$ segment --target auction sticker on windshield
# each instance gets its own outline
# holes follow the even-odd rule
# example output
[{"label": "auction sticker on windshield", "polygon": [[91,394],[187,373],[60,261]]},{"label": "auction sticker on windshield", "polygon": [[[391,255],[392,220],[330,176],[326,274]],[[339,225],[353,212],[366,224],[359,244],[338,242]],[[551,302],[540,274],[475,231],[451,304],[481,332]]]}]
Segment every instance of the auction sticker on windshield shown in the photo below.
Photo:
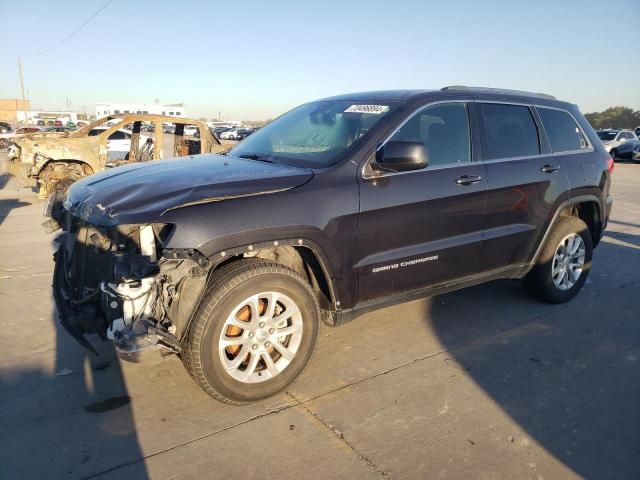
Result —
[{"label": "auction sticker on windshield", "polygon": [[381,114],[389,110],[389,106],[379,105],[352,105],[343,112],[348,113],[361,113],[376,114]]}]

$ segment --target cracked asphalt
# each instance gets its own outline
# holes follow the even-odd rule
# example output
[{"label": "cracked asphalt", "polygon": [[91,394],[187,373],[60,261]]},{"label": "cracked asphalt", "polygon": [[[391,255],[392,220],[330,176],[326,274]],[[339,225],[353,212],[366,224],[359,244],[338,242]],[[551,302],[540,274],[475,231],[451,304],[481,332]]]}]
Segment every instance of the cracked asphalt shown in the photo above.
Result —
[{"label": "cracked asphalt", "polygon": [[615,198],[611,226],[595,253],[591,274],[582,292],[567,305],[543,305],[525,297],[516,281],[501,281],[376,311],[339,328],[322,328],[320,344],[307,370],[285,393],[261,403],[243,407],[226,406],[211,399],[193,383],[175,356],[151,365],[119,362],[109,344],[100,344],[100,356],[92,357],[63,332],[55,322],[50,288],[54,237],[41,229],[43,202],[6,175],[0,175],[0,478],[105,478],[246,478],[313,479],[338,478],[405,479],[445,478],[552,479],[561,478],[640,479],[640,165],[617,163],[612,190]]}]

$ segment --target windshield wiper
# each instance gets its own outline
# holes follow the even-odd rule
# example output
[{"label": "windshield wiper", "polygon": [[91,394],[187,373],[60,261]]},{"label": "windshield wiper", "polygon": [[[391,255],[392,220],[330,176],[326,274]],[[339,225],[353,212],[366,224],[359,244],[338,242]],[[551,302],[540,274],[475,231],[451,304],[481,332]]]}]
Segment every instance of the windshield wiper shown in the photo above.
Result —
[{"label": "windshield wiper", "polygon": [[236,157],[240,158],[247,159],[259,161],[270,163],[275,163],[274,161],[263,155],[257,154],[241,154]]}]

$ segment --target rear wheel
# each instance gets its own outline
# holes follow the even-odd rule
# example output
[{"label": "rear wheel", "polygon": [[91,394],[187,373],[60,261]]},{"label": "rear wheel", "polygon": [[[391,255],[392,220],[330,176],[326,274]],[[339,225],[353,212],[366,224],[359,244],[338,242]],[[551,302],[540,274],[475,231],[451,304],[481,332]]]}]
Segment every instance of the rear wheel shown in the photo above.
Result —
[{"label": "rear wheel", "polygon": [[537,298],[549,303],[560,303],[567,302],[577,294],[586,280],[591,266],[592,252],[592,238],[586,224],[577,217],[561,217],[553,227],[536,264],[524,279],[523,285],[528,292]]},{"label": "rear wheel", "polygon": [[225,403],[236,404],[250,403],[275,394],[288,386],[305,368],[316,346],[318,335],[320,312],[316,297],[307,281],[294,271],[282,265],[257,259],[248,259],[232,263],[217,272],[189,328],[182,353],[182,358],[186,368],[195,380],[210,396]]}]

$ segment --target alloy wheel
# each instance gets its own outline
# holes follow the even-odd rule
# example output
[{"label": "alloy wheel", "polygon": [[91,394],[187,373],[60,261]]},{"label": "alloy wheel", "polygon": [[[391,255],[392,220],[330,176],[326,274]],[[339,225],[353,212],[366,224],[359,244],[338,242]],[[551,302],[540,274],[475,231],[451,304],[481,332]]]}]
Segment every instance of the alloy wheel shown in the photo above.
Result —
[{"label": "alloy wheel", "polygon": [[586,249],[584,241],[581,236],[576,233],[571,233],[562,240],[555,251],[552,263],[552,276],[554,284],[559,290],[567,290],[573,287],[579,279],[584,267]]},{"label": "alloy wheel", "polygon": [[303,329],[302,315],[299,308],[291,298],[282,293],[270,291],[253,295],[240,302],[229,314],[223,326],[218,345],[220,359],[227,373],[237,381],[250,384],[263,382],[271,379],[279,374],[291,364],[301,344]]}]

